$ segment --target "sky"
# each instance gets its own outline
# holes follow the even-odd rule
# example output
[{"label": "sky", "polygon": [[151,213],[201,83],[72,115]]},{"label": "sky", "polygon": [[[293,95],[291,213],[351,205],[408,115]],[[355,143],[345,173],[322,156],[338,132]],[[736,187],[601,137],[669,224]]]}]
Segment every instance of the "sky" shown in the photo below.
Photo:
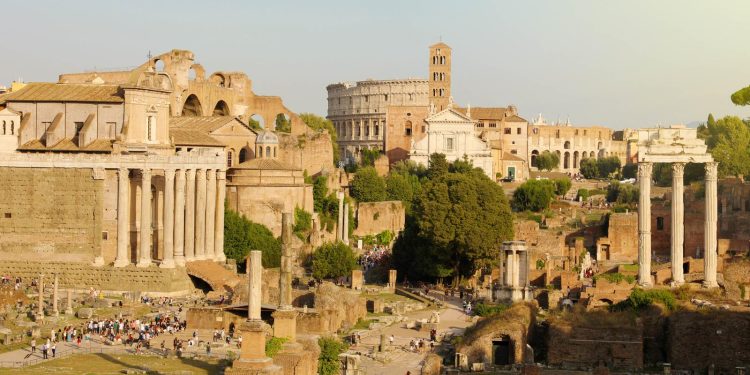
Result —
[{"label": "sky", "polygon": [[691,0],[539,0],[499,1],[389,0],[367,1],[337,0],[293,1],[37,1],[27,0],[0,3],[4,42],[0,54],[0,84],[5,85],[20,77],[27,81],[55,81],[60,73],[132,67],[142,64],[150,52],[155,55],[177,48],[191,50],[207,71],[245,71],[252,80],[255,94],[281,96],[288,108],[296,112],[326,113],[326,86],[334,82],[415,77],[427,78],[428,46],[442,39],[453,48],[452,95],[458,104],[475,106],[516,106],[521,115],[530,121],[540,113],[549,120],[622,129],[704,121],[708,114],[750,117],[750,108],[734,106],[729,99],[732,93],[750,83],[750,0],[695,1]]}]

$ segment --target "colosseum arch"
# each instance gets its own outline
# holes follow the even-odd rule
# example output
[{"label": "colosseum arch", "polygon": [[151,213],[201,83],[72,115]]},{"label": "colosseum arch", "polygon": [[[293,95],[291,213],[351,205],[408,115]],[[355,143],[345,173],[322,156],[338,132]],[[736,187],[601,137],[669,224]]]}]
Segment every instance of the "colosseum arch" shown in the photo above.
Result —
[{"label": "colosseum arch", "polygon": [[181,116],[203,116],[201,104],[198,98],[195,94],[190,94],[186,100],[183,106]]},{"label": "colosseum arch", "polygon": [[212,83],[220,87],[229,87],[229,81],[226,76],[220,73],[214,73],[210,76],[209,81]]},{"label": "colosseum arch", "polygon": [[212,115],[215,116],[229,116],[230,114],[229,106],[227,104],[224,100],[219,100],[214,107]]}]

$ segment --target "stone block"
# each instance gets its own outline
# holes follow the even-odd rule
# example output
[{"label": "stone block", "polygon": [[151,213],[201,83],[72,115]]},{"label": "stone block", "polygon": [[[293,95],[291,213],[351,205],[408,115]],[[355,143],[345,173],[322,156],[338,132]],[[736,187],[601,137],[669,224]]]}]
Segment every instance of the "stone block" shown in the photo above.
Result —
[{"label": "stone block", "polygon": [[438,328],[438,324],[436,323],[422,323],[420,326],[420,331],[428,332],[432,330],[433,329],[437,330]]},{"label": "stone block", "polygon": [[76,316],[81,319],[89,319],[93,316],[93,312],[94,312],[92,308],[81,308],[77,311]]}]

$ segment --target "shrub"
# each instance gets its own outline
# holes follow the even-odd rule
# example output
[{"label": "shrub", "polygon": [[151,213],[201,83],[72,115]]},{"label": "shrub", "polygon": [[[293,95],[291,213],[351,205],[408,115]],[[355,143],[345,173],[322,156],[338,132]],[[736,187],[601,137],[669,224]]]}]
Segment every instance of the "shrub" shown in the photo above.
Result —
[{"label": "shrub", "polygon": [[620,303],[620,307],[629,307],[635,310],[640,310],[651,305],[655,302],[660,302],[668,309],[673,311],[676,307],[676,299],[674,294],[667,290],[654,289],[646,290],[637,288],[633,290],[627,300]]},{"label": "shrub", "polygon": [[537,166],[539,170],[545,170],[550,171],[559,167],[560,161],[560,156],[555,152],[544,151],[539,155],[537,156],[536,161]]},{"label": "shrub", "polygon": [[312,260],[313,276],[318,279],[342,277],[350,274],[356,265],[356,257],[352,249],[347,245],[341,242],[334,243],[326,243],[314,251]]},{"label": "shrub", "polygon": [[578,189],[576,199],[577,200],[582,202],[587,200],[589,196],[589,192],[587,189],[581,188],[582,189]]},{"label": "shrub", "polygon": [[270,230],[263,225],[251,221],[234,211],[227,209],[225,211],[225,224],[224,228],[225,244],[224,252],[227,258],[234,259],[240,269],[244,269],[244,261],[250,250],[258,250],[262,251],[262,263],[264,268],[272,268],[280,266],[281,250],[281,244],[279,240],[275,238]]},{"label": "shrub", "polygon": [[289,340],[287,338],[271,337],[265,344],[265,350],[266,356],[272,358],[281,350],[284,343]]},{"label": "shrub", "polygon": [[347,345],[335,338],[329,337],[322,337],[317,341],[321,350],[318,361],[318,375],[335,375],[339,374],[339,360],[338,356],[346,350],[347,350]]},{"label": "shrub", "polygon": [[496,315],[508,309],[508,305],[498,304],[499,305],[479,303],[474,307],[475,314],[479,316],[486,317]]},{"label": "shrub", "polygon": [[555,194],[559,196],[563,196],[569,191],[572,186],[572,182],[571,182],[570,178],[565,177],[565,178],[554,179],[553,182],[555,186]]},{"label": "shrub", "polygon": [[624,275],[620,273],[605,273],[594,276],[594,280],[600,279],[604,279],[612,283],[618,284],[623,281],[627,282],[628,284],[632,284],[636,281],[634,276],[630,275]]},{"label": "shrub", "polygon": [[363,167],[358,170],[350,185],[350,193],[353,198],[360,202],[374,202],[383,201],[387,199],[386,181],[378,175],[374,167]]},{"label": "shrub", "polygon": [[299,238],[304,241],[306,233],[311,230],[312,226],[312,215],[306,211],[295,206],[295,221],[293,229],[294,234]]},{"label": "shrub", "polygon": [[555,193],[555,186],[553,182],[549,180],[528,180],[518,187],[513,194],[512,207],[515,211],[524,211],[528,210],[533,211],[540,211],[548,207]]}]

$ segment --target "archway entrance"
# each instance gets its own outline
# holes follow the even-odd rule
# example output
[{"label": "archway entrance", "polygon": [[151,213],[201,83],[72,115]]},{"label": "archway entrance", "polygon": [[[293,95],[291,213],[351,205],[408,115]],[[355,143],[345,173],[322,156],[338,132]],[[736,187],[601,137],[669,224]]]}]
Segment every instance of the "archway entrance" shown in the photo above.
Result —
[{"label": "archway entrance", "polygon": [[227,103],[222,100],[221,100],[216,103],[216,104],[213,110],[213,116],[229,116],[230,114],[229,108],[227,104]]},{"label": "archway entrance", "polygon": [[492,363],[495,365],[503,366],[512,364],[513,362],[511,357],[512,353],[513,345],[509,336],[503,335],[502,337],[492,340],[492,354],[493,358]]}]

